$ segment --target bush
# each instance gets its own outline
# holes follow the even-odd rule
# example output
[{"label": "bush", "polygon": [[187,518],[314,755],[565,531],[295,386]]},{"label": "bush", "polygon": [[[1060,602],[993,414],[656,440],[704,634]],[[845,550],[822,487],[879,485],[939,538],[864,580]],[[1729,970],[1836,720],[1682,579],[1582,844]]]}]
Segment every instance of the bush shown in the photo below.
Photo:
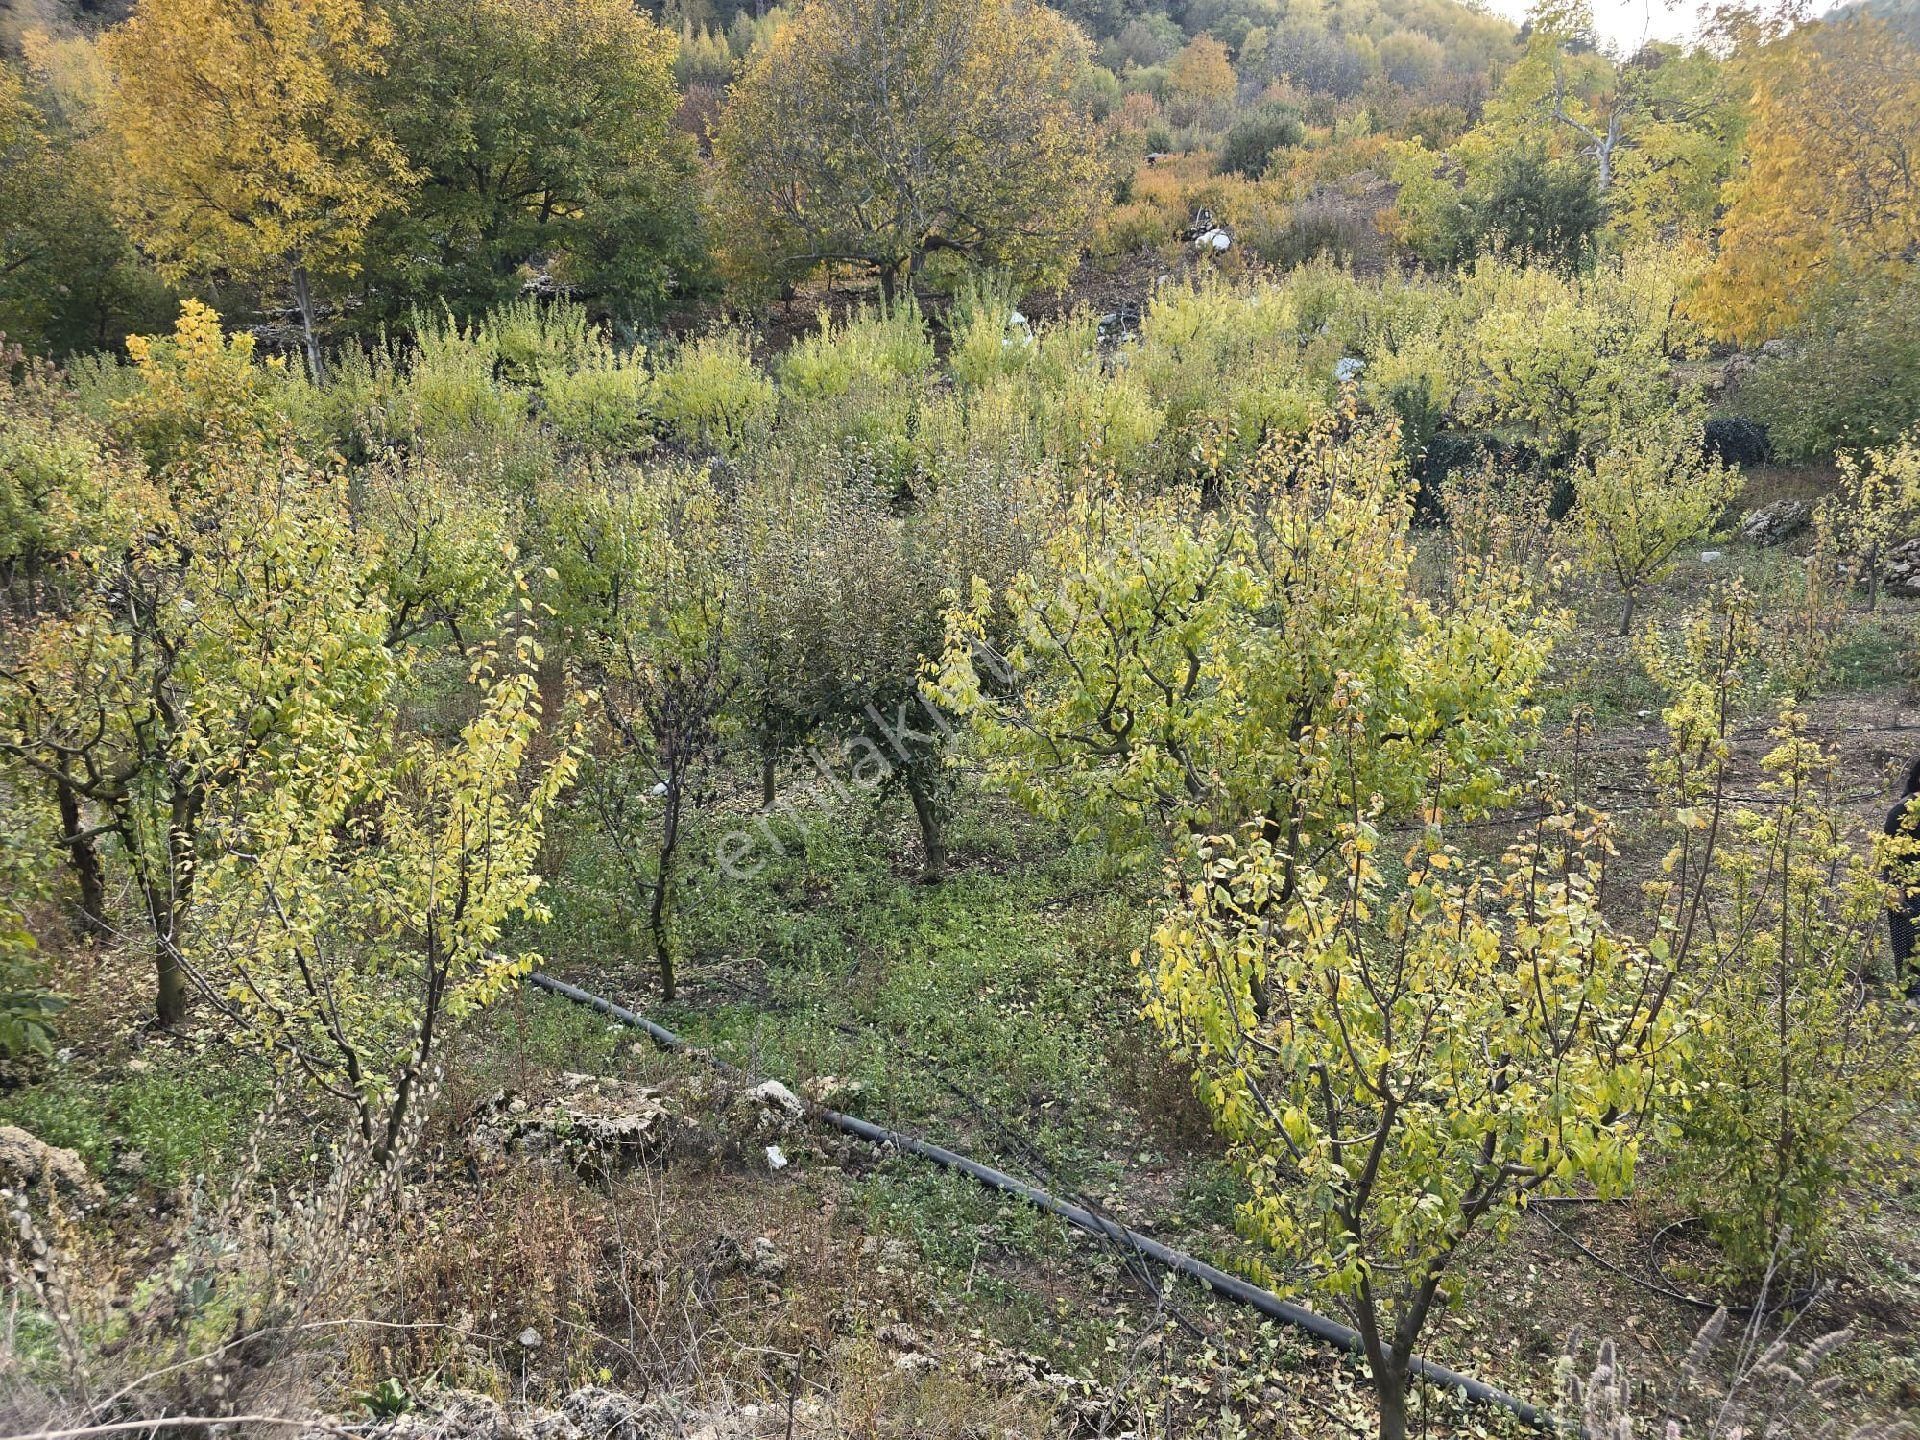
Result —
[{"label": "bush", "polygon": [[656,379],[654,410],[679,440],[692,447],[733,455],[770,431],[778,402],[774,387],[753,361],[749,339],[737,330],[719,330],[680,347]]},{"label": "bush", "polygon": [[1032,379],[1005,377],[974,389],[934,392],[918,409],[913,440],[917,470],[937,480],[963,462],[973,460],[1023,467],[1040,457],[1044,440],[1039,417],[1040,398]]},{"label": "bush", "polygon": [[1575,480],[1576,502],[1573,513],[1584,547],[1583,561],[1592,571],[1610,575],[1623,597],[1619,634],[1629,635],[1636,605],[1644,589],[1668,573],[1676,551],[1705,533],[1740,488],[1739,476],[1706,454],[1702,426],[1686,409],[1676,409],[1630,428],[1623,427],[1593,455],[1591,469],[1579,469]]},{"label": "bush", "polygon": [[1833,290],[1814,306],[1805,321],[1786,340],[1783,354],[1763,357],[1740,391],[1742,407],[1765,425],[1779,453],[1792,459],[1822,457],[1841,449],[1885,444],[1920,421],[1920,271],[1898,281],[1881,281]]},{"label": "bush", "polygon": [[1067,465],[1084,465],[1098,471],[1136,478],[1155,467],[1152,452],[1164,429],[1165,417],[1139,381],[1124,373],[1108,378],[1079,369],[1066,375],[1058,385],[1047,390],[1042,398],[1042,438],[1051,457]]},{"label": "bush", "polygon": [[1380,243],[1370,216],[1351,202],[1337,195],[1314,195],[1293,207],[1282,225],[1249,240],[1260,259],[1281,267],[1300,266],[1324,258],[1349,266]]},{"label": "bush", "polygon": [[384,336],[367,348],[351,344],[329,357],[329,379],[323,389],[306,376],[288,377],[289,399],[300,411],[300,432],[358,463],[408,439],[406,390],[408,379],[405,354]]},{"label": "bush", "polygon": [[1594,236],[1606,214],[1591,171],[1582,163],[1547,159],[1543,154],[1524,151],[1502,156],[1487,191],[1473,208],[1474,233],[1465,245],[1465,254],[1494,253],[1528,259],[1566,272],[1576,270],[1590,257]]},{"label": "bush", "polygon": [[[1699,745],[1738,693],[1736,677],[1764,657],[1751,597],[1729,589],[1716,598],[1715,610],[1690,617],[1675,640],[1642,647],[1649,670],[1668,692],[1669,747],[1654,753],[1653,778],[1674,801],[1674,846],[1651,893],[1660,905],[1661,934],[1673,937],[1670,963],[1682,978],[1694,977],[1691,1004],[1704,1018],[1691,1043],[1688,1103],[1679,1114],[1673,1184],[1703,1215],[1731,1278],[1754,1281],[1783,1263],[1797,1280],[1822,1260],[1847,1180],[1886,1155],[1872,1118],[1900,1098],[1911,1070],[1913,1031],[1897,996],[1881,988],[1871,964],[1886,905],[1870,844],[1853,817],[1835,800],[1838,758],[1808,737],[1805,716],[1783,709],[1758,781],[1738,780],[1762,798],[1750,806],[1734,795],[1730,758]],[[1702,923],[1674,923],[1697,912]]]},{"label": "bush", "polygon": [[9,835],[9,843],[0,854],[0,1061],[52,1054],[55,1016],[66,1006],[47,986],[41,955],[26,918],[27,901],[41,899],[49,888],[48,859],[53,828],[50,816],[41,807],[28,808],[9,796],[0,800],[0,826]]},{"label": "bush", "polygon": [[495,383],[494,372],[498,351],[486,324],[463,327],[447,312],[432,318],[416,311],[414,317],[415,347],[401,403],[411,430],[426,441],[444,440],[461,434],[492,439],[504,438],[523,426],[528,414],[525,396]]},{"label": "bush", "polygon": [[933,367],[935,354],[917,305],[910,299],[889,309],[862,307],[838,329],[824,314],[818,330],[799,341],[781,358],[778,373],[782,384],[797,395],[808,398],[842,395],[859,383],[919,377]]},{"label": "bush", "polygon": [[1018,310],[1018,293],[1004,281],[984,280],[968,275],[955,297],[948,321],[952,342],[947,364],[954,379],[961,386],[978,387],[1000,377],[1015,374],[1025,368],[1034,353],[1035,338],[1030,327]]},{"label": "bush", "polygon": [[552,368],[541,371],[539,388],[545,414],[562,438],[592,449],[623,450],[631,448],[644,436],[653,388],[651,378],[638,351],[622,356],[602,341],[582,358],[576,368]]},{"label": "bush", "polygon": [[1762,464],[1771,460],[1773,452],[1766,427],[1751,420],[1743,418],[1715,418],[1707,422],[1704,428],[1703,443],[1706,454],[1724,464],[1740,466]]},{"label": "bush", "polygon": [[1223,141],[1219,163],[1219,171],[1254,178],[1264,175],[1274,151],[1300,144],[1305,132],[1298,116],[1290,110],[1275,106],[1265,106],[1233,123]]},{"label": "bush", "polygon": [[594,332],[584,307],[570,302],[544,302],[528,297],[491,308],[478,329],[478,335],[493,351],[501,378],[520,385],[536,386],[550,373],[577,370],[606,348],[604,339]]}]

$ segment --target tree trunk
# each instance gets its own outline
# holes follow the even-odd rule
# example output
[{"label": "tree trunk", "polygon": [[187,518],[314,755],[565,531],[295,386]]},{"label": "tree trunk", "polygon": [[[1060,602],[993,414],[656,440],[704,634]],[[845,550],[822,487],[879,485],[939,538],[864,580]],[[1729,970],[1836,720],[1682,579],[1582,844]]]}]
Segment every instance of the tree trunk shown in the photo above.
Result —
[{"label": "tree trunk", "polygon": [[932,796],[924,782],[913,766],[909,765],[905,771],[905,784],[911,799],[923,842],[924,860],[922,879],[928,883],[938,883],[944,876],[947,865],[947,854],[941,820]]},{"label": "tree trunk", "polygon": [[[1390,1344],[1382,1332],[1370,1287],[1363,1279],[1361,1290],[1353,1306],[1353,1316],[1362,1341],[1363,1353],[1371,1373],[1380,1417],[1379,1440],[1406,1440],[1406,1386],[1408,1366],[1399,1345]],[[1349,1234],[1354,1227],[1349,1219]]]},{"label": "tree trunk", "polygon": [[155,918],[156,1018],[163,1028],[172,1029],[185,1020],[187,1008],[187,975],[179,960],[177,945],[184,924],[186,908],[184,901],[177,902],[163,896],[149,896],[149,907]]},{"label": "tree trunk", "polygon": [[661,843],[649,914],[649,930],[661,981],[663,1000],[671,1004],[676,997],[676,977],[669,936],[669,893],[679,836],[681,786],[679,776],[669,778],[665,802]]},{"label": "tree trunk", "polygon": [[1637,592],[1629,589],[1625,594],[1618,634],[1623,637],[1630,635],[1637,602]]},{"label": "tree trunk", "polygon": [[110,932],[105,917],[104,872],[93,837],[84,833],[84,819],[78,794],[70,784],[60,781],[55,784],[57,802],[69,864],[78,883],[80,920],[83,932],[104,937]]},{"label": "tree trunk", "polygon": [[897,283],[897,267],[892,264],[883,264],[879,269],[879,279],[882,295],[883,303],[890,311],[895,299]]},{"label": "tree trunk", "polygon": [[291,272],[294,294],[301,320],[304,346],[311,377],[316,385],[326,385],[326,370],[316,331],[314,310],[308,275],[303,264],[295,263]]},{"label": "tree trunk", "polygon": [[1379,1440],[1404,1440],[1407,1433],[1407,1387],[1405,1373],[1386,1374],[1376,1371],[1375,1386],[1380,1415]]},{"label": "tree trunk", "polygon": [[761,761],[761,801],[763,810],[772,811],[776,800],[776,755],[769,750],[763,753]]},{"label": "tree trunk", "polygon": [[191,790],[176,791],[171,806],[171,821],[166,836],[166,852],[161,877],[167,889],[158,892],[150,869],[142,884],[155,937],[156,983],[156,1016],[161,1027],[171,1029],[186,1019],[188,976],[179,959],[179,942],[187,924],[192,895],[194,854],[199,802]]},{"label": "tree trunk", "polygon": [[1596,188],[1601,197],[1606,197],[1612,183],[1614,155],[1620,138],[1621,121],[1617,106],[1609,116],[1606,137],[1595,146],[1598,165]]}]

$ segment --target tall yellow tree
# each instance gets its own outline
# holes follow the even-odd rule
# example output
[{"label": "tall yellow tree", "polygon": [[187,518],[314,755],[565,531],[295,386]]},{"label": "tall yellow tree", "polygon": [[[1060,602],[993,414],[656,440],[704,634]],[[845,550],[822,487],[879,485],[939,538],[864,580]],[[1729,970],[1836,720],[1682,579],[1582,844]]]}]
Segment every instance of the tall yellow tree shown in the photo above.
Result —
[{"label": "tall yellow tree", "polygon": [[1878,271],[1911,264],[1920,251],[1920,53],[1894,27],[1862,14],[1832,23],[1811,23],[1751,50],[1745,61],[1753,84],[1745,168],[1733,181],[1717,260],[1693,302],[1698,315],[1726,337],[1750,342],[1780,333],[1794,322],[1825,281],[1843,273]]},{"label": "tall yellow tree", "polygon": [[1195,38],[1168,62],[1166,77],[1167,100],[1176,118],[1188,124],[1216,113],[1233,97],[1237,82],[1227,48],[1211,35],[1203,34]]},{"label": "tall yellow tree", "polygon": [[1104,169],[1093,123],[1070,93],[1089,52],[1083,33],[1033,0],[810,0],[762,50],[735,88],[715,142],[723,242],[738,268],[790,280],[827,261],[854,262],[876,273],[889,296],[903,270],[911,272],[932,252],[947,251],[1027,275],[1064,277],[1102,201]]},{"label": "tall yellow tree", "polygon": [[224,274],[255,281],[284,275],[299,309],[309,364],[321,373],[311,276],[352,274],[366,226],[397,199],[408,177],[406,158],[356,93],[358,80],[380,70],[389,27],[382,13],[359,0],[141,0],[128,20],[105,37],[105,52],[114,82],[107,120],[116,155],[115,204],[138,241],[169,276]]}]

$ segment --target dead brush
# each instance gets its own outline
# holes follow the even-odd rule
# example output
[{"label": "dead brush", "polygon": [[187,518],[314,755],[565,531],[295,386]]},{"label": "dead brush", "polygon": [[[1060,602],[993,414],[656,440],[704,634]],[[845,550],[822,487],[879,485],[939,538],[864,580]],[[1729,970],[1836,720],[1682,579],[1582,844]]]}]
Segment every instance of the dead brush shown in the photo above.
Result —
[{"label": "dead brush", "polygon": [[45,1431],[119,1430],[165,1416],[168,1430],[244,1415],[274,1424],[311,1407],[323,1384],[328,1332],[366,1323],[349,1315],[375,1236],[406,1203],[408,1166],[418,1144],[423,1104],[398,1129],[395,1147],[383,1163],[357,1133],[336,1146],[323,1181],[298,1195],[263,1185],[267,1139],[291,1111],[290,1081],[283,1081],[254,1123],[247,1147],[233,1174],[216,1187],[203,1178],[189,1186],[157,1267],[131,1280],[102,1253],[88,1249],[50,1199],[9,1190],[4,1251],[9,1290],[5,1356],[0,1356],[0,1425],[15,1437]]},{"label": "dead brush", "polygon": [[355,1387],[403,1376],[408,1385],[460,1386],[531,1403],[549,1402],[584,1384],[604,1385],[710,1416],[732,1414],[749,1403],[794,1415],[795,1436],[966,1436],[1045,1433],[1044,1426],[1008,1427],[1023,1405],[940,1367],[901,1366],[870,1334],[874,1316],[908,1320],[920,1312],[908,1277],[880,1275],[858,1255],[858,1231],[838,1225],[834,1201],[706,1163],[681,1161],[607,1178],[523,1162],[486,1175],[463,1195],[442,1194],[393,1231],[383,1310],[393,1323],[351,1335],[349,1365]]},{"label": "dead brush", "polygon": [[400,1326],[354,1337],[352,1364],[362,1378],[402,1375],[501,1393],[553,1394],[587,1381],[618,1384],[641,1397],[665,1393],[705,1400],[729,1400],[737,1393],[769,1394],[785,1383],[798,1334],[820,1326],[798,1314],[814,1296],[844,1294],[843,1276],[815,1274],[834,1260],[817,1215],[778,1197],[729,1189],[725,1175],[691,1167],[639,1170],[605,1181],[556,1166],[515,1163],[462,1193],[443,1193],[433,1211],[415,1213],[392,1236],[387,1304]]},{"label": "dead brush", "polygon": [[[1652,1415],[1664,1412],[1663,1440],[1911,1440],[1915,1430],[1906,1421],[1876,1418],[1852,1422],[1831,1412],[1831,1404],[1845,1387],[1845,1376],[1824,1373],[1852,1337],[1848,1329],[1831,1330],[1804,1341],[1793,1334],[1808,1306],[1774,1335],[1767,1335],[1768,1321],[1780,1312],[1765,1301],[1779,1267],[1778,1260],[1769,1270],[1748,1320],[1736,1330],[1726,1307],[1718,1308],[1700,1327],[1666,1386],[1635,1388],[1611,1338],[1600,1341],[1592,1370],[1583,1374],[1579,1364],[1580,1336],[1572,1336],[1560,1361],[1554,1419],[1561,1432],[1585,1440],[1631,1440],[1636,1433],[1651,1433]],[[1656,1394],[1662,1387],[1669,1393],[1663,1404]]]}]

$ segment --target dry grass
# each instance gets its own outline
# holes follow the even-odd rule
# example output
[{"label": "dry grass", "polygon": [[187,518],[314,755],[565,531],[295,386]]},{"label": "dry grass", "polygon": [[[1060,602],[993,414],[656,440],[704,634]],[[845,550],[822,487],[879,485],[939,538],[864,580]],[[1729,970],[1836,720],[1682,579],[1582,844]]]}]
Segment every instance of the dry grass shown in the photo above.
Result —
[{"label": "dry grass", "polygon": [[668,1163],[599,1178],[519,1159],[466,1174],[450,1166],[422,1189],[422,1203],[385,1237],[381,1282],[365,1303],[401,1327],[355,1333],[350,1358],[355,1383],[369,1390],[388,1377],[404,1377],[409,1387],[460,1386],[504,1397],[553,1397],[584,1384],[610,1385],[642,1398],[672,1395],[677,1404],[719,1413],[805,1402],[812,1435],[956,1437],[1047,1433],[1045,1409],[1024,1398],[937,1368],[903,1364],[873,1334],[888,1324],[933,1322],[902,1278],[861,1256],[863,1232],[840,1208],[838,1183],[801,1184],[725,1163],[725,1146],[694,1144]]}]

